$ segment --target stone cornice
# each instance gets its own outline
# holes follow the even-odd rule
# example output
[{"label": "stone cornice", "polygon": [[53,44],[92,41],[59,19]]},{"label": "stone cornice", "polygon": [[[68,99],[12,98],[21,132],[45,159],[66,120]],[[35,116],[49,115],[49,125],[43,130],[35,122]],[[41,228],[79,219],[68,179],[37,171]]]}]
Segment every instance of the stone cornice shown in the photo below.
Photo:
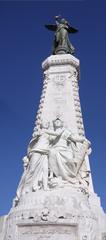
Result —
[{"label": "stone cornice", "polygon": [[78,59],[72,55],[68,54],[62,54],[60,55],[53,55],[49,56],[46,60],[43,61],[42,66],[43,69],[46,70],[51,66],[57,65],[55,66],[62,65],[66,65],[68,64],[76,68],[78,72],[79,75],[79,67],[80,63],[79,59]]}]

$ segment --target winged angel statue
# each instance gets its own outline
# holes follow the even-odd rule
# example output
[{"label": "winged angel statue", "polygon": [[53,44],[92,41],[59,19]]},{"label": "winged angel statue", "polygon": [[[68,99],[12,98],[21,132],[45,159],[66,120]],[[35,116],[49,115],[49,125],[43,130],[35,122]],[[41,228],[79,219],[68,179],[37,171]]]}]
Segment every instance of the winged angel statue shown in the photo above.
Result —
[{"label": "winged angel statue", "polygon": [[44,26],[47,28],[47,29],[55,32],[55,36],[53,44],[53,48],[52,53],[55,54],[74,54],[75,50],[75,49],[71,43],[69,39],[69,38],[68,34],[71,33],[77,33],[78,31],[78,30],[70,26],[70,25],[66,19],[61,17],[60,14],[59,16],[55,16],[55,18],[56,24],[49,24]]}]

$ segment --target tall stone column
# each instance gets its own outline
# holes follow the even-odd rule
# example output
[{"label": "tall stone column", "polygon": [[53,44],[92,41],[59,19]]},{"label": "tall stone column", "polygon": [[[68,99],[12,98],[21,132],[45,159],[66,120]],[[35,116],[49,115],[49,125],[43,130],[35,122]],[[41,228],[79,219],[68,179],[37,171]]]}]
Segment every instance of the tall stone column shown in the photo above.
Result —
[{"label": "tall stone column", "polygon": [[94,192],[92,182],[89,163],[90,146],[90,142],[85,138],[85,134],[79,95],[79,79],[80,71],[79,60],[70,54],[63,54],[59,55],[52,55],[45,60],[42,65],[44,76],[43,88],[32,138],[28,146],[27,155],[23,158],[24,166],[24,171],[17,190],[16,196],[13,202],[13,205],[6,219],[4,235],[3,240],[55,240],[59,239],[64,240],[99,240],[104,239],[105,233],[106,217],[102,209],[99,199]]},{"label": "tall stone column", "polygon": [[42,66],[44,73],[44,79],[42,95],[41,96],[39,108],[37,116],[37,120],[36,123],[38,128],[42,121],[49,121],[52,125],[52,121],[57,117],[60,117],[63,121],[66,127],[67,127],[73,130],[72,131],[81,135],[84,135],[84,129],[81,110],[78,89],[79,89],[78,85],[79,75],[79,60],[73,56],[69,54],[65,54],[61,55],[52,55],[45,60],[42,65]]},{"label": "tall stone column", "polygon": [[[44,78],[42,94],[41,96],[39,108],[37,113],[35,125],[35,131],[38,130],[43,122],[50,122],[51,128],[53,124],[53,122],[56,118],[60,118],[63,122],[65,127],[69,128],[73,133],[83,136],[85,136],[85,134],[83,120],[81,107],[79,93],[79,89],[80,67],[80,63],[79,59],[78,59],[72,55],[68,54],[64,54],[60,55],[52,55],[45,60],[42,64],[42,66],[44,73]],[[86,159],[83,165],[85,170],[86,169],[89,173],[89,185],[90,191],[94,191],[93,190],[92,178],[90,172],[90,168],[88,156],[86,156]]]}]

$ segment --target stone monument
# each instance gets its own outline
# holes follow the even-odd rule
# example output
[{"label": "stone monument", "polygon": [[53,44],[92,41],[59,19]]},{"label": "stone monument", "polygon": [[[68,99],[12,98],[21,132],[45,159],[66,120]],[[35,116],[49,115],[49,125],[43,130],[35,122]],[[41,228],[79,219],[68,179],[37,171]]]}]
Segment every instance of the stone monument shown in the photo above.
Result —
[{"label": "stone monument", "polygon": [[43,88],[38,111],[36,118],[35,125],[32,137],[28,145],[26,156],[23,157],[23,161],[24,171],[17,189],[16,196],[13,201],[13,205],[8,215],[3,219],[1,224],[2,228],[1,235],[1,240],[59,240],[57,239],[66,240],[106,240],[106,216],[101,206],[99,197],[94,193],[89,162],[89,155],[91,152],[91,142],[86,138],[84,128],[79,93],[80,61],[73,55],[75,50],[69,39],[69,33],[74,33],[78,31],[74,28],[72,28],[68,22],[60,16],[56,16],[56,25],[45,25],[49,29],[55,31],[55,37],[53,45],[52,55],[47,58],[42,64],[44,76]]}]

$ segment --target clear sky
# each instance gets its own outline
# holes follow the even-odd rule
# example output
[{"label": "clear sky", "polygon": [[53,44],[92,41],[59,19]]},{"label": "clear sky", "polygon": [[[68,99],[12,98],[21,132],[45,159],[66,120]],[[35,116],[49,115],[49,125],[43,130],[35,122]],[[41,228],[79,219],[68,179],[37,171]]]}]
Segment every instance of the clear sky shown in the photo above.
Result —
[{"label": "clear sky", "polygon": [[51,23],[54,21],[53,16],[60,14],[64,17],[75,27],[79,29],[78,33],[70,37],[71,41],[76,48],[76,52],[75,56],[80,59],[81,75],[79,84],[80,86],[80,95],[86,133],[86,137],[92,142],[92,154],[90,158],[91,167],[95,191],[101,198],[102,206],[106,212],[106,58],[106,2],[97,0],[91,1],[52,1],[10,1],[0,1],[0,215],[7,214],[10,209],[15,192],[22,173],[22,158],[26,153],[27,146],[31,137],[34,125],[35,117],[38,107],[42,86],[42,73],[41,64],[43,60],[51,54],[51,48],[53,37],[53,33],[44,28],[44,24]]}]

